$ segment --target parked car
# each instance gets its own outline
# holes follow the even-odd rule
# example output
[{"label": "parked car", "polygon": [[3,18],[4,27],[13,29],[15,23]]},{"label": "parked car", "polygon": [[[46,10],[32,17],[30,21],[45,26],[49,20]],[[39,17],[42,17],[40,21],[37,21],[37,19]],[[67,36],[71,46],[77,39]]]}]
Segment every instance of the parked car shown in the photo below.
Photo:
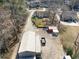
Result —
[{"label": "parked car", "polygon": [[41,40],[41,45],[44,46],[46,45],[46,41],[45,37],[42,37]]}]

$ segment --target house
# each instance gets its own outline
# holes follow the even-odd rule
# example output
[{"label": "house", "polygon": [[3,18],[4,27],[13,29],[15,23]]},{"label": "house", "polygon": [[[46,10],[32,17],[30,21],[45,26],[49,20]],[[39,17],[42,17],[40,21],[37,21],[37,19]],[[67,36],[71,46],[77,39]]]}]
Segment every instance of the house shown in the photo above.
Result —
[{"label": "house", "polygon": [[65,11],[65,13],[64,11],[60,17],[61,19],[59,20],[66,22],[72,23],[72,22],[76,23],[78,21],[76,11]]}]

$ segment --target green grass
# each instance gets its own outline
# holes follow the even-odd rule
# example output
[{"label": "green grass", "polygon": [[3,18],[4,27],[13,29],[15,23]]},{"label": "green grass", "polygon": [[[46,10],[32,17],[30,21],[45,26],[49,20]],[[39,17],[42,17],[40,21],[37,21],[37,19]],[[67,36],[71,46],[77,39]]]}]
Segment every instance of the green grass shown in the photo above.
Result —
[{"label": "green grass", "polygon": [[32,21],[36,24],[33,24],[37,27],[45,27],[45,23],[42,21],[44,20],[36,17],[32,17]]}]

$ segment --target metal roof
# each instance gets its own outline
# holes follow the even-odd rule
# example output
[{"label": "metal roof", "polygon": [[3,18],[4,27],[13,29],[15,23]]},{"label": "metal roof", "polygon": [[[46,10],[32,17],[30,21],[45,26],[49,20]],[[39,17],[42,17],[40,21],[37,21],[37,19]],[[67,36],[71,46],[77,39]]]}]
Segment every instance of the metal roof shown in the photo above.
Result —
[{"label": "metal roof", "polygon": [[48,28],[52,30],[54,31],[52,32],[59,32],[57,27],[53,26],[49,26]]},{"label": "metal roof", "polygon": [[22,38],[21,43],[19,50],[19,53],[26,51],[30,51],[35,52],[35,32],[27,31],[29,32],[26,32],[24,33]]},{"label": "metal roof", "polygon": [[36,52],[39,53],[41,52],[41,46],[40,39],[41,39],[39,35],[37,35],[36,38]]},{"label": "metal roof", "polygon": [[27,31],[29,32],[25,32],[23,35],[20,46],[19,51],[18,53],[25,52],[29,52],[27,51],[32,52],[37,52],[37,53],[41,51],[41,47],[40,42],[39,35],[36,35],[35,32],[31,31]]}]

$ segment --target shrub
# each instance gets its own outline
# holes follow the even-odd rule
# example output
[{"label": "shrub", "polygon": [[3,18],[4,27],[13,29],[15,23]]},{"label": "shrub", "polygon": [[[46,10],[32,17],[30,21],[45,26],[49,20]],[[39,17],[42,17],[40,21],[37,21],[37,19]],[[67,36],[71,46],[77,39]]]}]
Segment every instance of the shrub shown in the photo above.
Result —
[{"label": "shrub", "polygon": [[73,49],[71,48],[66,48],[66,52],[68,56],[69,54],[72,58],[73,53]]},{"label": "shrub", "polygon": [[3,0],[0,0],[0,3],[3,3]]}]

